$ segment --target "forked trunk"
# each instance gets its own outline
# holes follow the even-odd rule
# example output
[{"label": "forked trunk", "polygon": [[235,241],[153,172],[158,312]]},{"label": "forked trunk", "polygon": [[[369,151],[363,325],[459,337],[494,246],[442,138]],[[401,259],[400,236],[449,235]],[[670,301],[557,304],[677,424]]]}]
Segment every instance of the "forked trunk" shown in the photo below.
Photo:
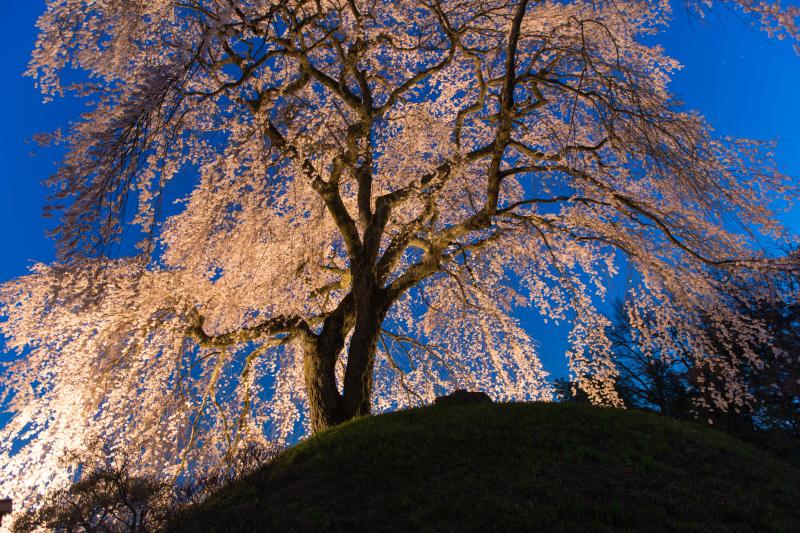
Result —
[{"label": "forked trunk", "polygon": [[[356,417],[370,414],[375,352],[382,322],[386,314],[386,307],[381,290],[371,286],[371,290],[359,291],[359,297],[348,296],[348,300],[327,318],[320,334],[313,340],[309,340],[304,347],[304,371],[312,433]],[[353,332],[350,342],[343,386],[343,394],[339,393],[336,380],[336,365],[344,346],[345,339],[351,328]]]}]

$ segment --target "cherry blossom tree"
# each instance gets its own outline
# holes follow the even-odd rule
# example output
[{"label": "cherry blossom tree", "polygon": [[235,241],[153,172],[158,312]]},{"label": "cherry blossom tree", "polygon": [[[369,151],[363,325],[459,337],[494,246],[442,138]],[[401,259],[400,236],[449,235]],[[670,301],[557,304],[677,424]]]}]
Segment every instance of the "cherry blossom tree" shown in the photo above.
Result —
[{"label": "cherry blossom tree", "polygon": [[[48,99],[69,95],[88,103],[87,114],[51,139],[67,147],[63,161],[51,180],[59,260],[0,286],[5,346],[20,353],[1,378],[12,418],[2,431],[2,485],[27,495],[68,477],[56,468],[62,454],[101,439],[139,455],[141,468],[174,475],[216,463],[249,440],[294,438],[358,416],[426,402],[454,385],[484,390],[498,400],[549,399],[549,382],[519,316],[526,308],[571,323],[569,365],[573,378],[594,403],[618,405],[605,318],[596,310],[620,264],[628,262],[638,273],[630,319],[646,315],[697,347],[706,343],[697,316],[718,316],[720,331],[735,327],[737,339],[763,345],[767,329],[730,305],[739,288],[779,267],[759,245],[782,235],[769,201],[791,193],[790,182],[773,167],[768,143],[716,138],[700,115],[682,109],[667,89],[678,63],[650,42],[672,16],[669,1],[383,0],[48,0],[29,72]],[[726,4],[753,15],[774,35],[795,37],[798,10],[742,0]],[[725,378],[710,396],[721,407],[747,401],[734,369],[697,351],[698,362]],[[746,345],[741,357],[757,357]]]}]

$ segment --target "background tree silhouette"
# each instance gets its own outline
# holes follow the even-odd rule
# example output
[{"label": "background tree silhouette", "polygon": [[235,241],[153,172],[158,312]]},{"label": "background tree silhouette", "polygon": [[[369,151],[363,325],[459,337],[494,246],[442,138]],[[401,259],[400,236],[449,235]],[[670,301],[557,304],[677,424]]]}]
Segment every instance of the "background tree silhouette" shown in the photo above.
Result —
[{"label": "background tree silhouette", "polygon": [[[700,358],[695,355],[696,347],[675,343],[647,342],[659,334],[652,319],[646,319],[633,329],[625,304],[618,303],[609,335],[613,348],[613,359],[619,371],[616,388],[626,406],[649,410],[680,419],[707,423],[768,448],[794,460],[800,459],[800,364],[796,355],[800,352],[798,292],[797,275],[776,275],[771,281],[772,301],[742,301],[740,309],[765,324],[770,334],[757,349],[758,359],[742,359],[735,331],[718,331],[713,319],[708,316],[702,323],[713,341],[711,352]],[[719,380],[714,365],[719,360],[738,366],[744,400],[721,408],[708,397],[709,389],[704,382]],[[565,381],[559,383],[560,398],[569,401],[581,401],[572,391],[576,384]]]}]

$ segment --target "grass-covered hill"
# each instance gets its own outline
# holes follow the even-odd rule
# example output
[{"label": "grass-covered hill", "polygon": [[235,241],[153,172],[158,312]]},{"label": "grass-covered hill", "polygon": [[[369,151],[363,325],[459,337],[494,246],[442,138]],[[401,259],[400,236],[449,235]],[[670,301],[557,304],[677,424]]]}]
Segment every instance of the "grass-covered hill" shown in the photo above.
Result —
[{"label": "grass-covered hill", "polygon": [[800,469],[722,433],[642,412],[598,408],[573,404],[485,404],[448,407],[434,406],[356,420],[316,436],[286,451],[270,466],[224,490],[175,521],[174,530],[192,532],[231,531],[482,531],[800,531]]}]

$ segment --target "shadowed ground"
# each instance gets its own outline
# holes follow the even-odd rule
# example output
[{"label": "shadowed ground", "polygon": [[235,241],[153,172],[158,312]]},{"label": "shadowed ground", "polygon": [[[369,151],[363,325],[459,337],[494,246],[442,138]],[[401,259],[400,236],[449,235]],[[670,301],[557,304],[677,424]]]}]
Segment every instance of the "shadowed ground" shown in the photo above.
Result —
[{"label": "shadowed ground", "polygon": [[222,491],[198,508],[177,518],[173,531],[497,531],[520,530],[574,531],[800,531],[800,469],[719,432],[647,413],[567,404],[490,404],[486,405],[434,406],[356,420],[322,433],[284,452],[274,464]]}]

